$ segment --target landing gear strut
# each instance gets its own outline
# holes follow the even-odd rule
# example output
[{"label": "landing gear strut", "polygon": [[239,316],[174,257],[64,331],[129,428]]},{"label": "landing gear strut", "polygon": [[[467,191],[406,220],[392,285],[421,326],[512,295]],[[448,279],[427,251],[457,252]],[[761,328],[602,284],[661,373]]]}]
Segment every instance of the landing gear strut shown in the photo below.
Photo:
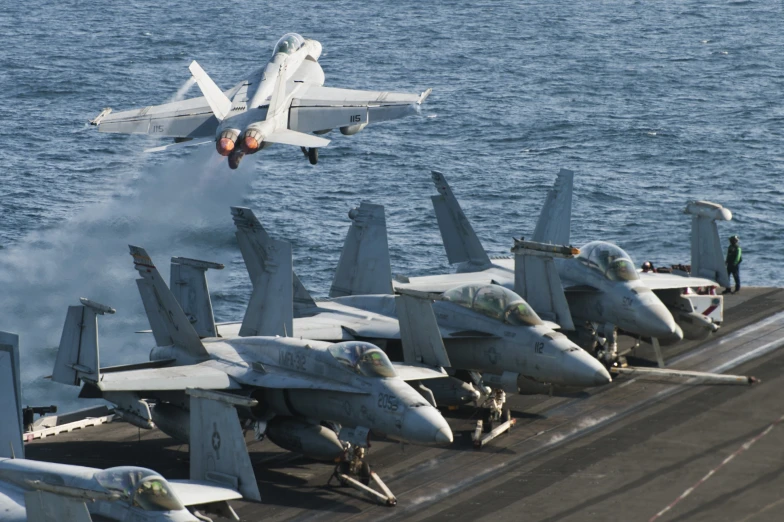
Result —
[{"label": "landing gear strut", "polygon": [[311,165],[316,165],[318,162],[318,148],[312,147],[311,148],[301,147],[301,150],[308,159]]},{"label": "landing gear strut", "polygon": [[[395,496],[377,474],[371,470],[366,458],[366,451],[363,447],[347,445],[346,449],[341,460],[336,466],[334,471],[328,482],[329,486],[333,479],[337,479],[338,483],[343,486],[349,486],[384,505],[395,506],[397,501]],[[371,482],[375,482],[382,492],[377,491],[370,487]]]}]

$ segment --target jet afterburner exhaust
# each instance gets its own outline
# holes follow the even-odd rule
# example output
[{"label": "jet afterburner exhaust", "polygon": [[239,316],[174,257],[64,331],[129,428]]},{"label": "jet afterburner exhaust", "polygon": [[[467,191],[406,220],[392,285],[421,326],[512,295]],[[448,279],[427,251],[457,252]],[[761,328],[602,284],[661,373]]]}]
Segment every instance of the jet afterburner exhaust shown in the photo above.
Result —
[{"label": "jet afterburner exhaust", "polygon": [[236,149],[236,145],[239,138],[240,131],[236,129],[228,129],[221,132],[216,142],[216,149],[219,154],[224,157],[228,156]]}]

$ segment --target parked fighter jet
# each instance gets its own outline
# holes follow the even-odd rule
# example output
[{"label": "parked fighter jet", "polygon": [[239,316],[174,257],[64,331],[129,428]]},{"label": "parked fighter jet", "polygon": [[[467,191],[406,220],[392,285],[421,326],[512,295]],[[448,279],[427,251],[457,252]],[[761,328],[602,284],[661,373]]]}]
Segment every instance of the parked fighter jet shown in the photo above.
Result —
[{"label": "parked fighter jet", "polygon": [[[402,355],[406,362],[450,367],[449,372],[481,372],[476,384],[514,392],[530,383],[544,383],[578,387],[589,387],[609,383],[610,375],[598,361],[552,328],[552,324],[541,320],[528,304],[514,292],[497,285],[463,285],[439,295],[418,295],[431,302],[439,328],[437,344],[443,340],[448,359],[428,359],[424,354],[408,349],[402,324],[413,320],[406,308],[400,308],[401,298],[393,296],[384,211],[382,206],[363,203],[350,213],[352,220],[332,287],[332,299],[315,301],[296,276],[292,276],[295,317],[293,324],[294,335],[327,341],[369,341],[385,346],[389,353],[397,351],[402,339]],[[267,270],[278,270],[274,258],[275,244],[250,209],[231,207],[239,244],[254,288],[251,300],[272,290],[256,283]],[[426,383],[439,405],[463,404],[477,398],[471,387],[458,379],[437,379]],[[208,293],[189,290],[183,308],[195,317],[203,315],[198,311],[211,308]],[[231,336],[236,333],[237,323],[220,325],[220,333]],[[283,299],[282,288],[275,291]],[[204,283],[190,285],[203,287]]]},{"label": "parked fighter jet", "polygon": [[[568,313],[558,313],[557,322],[565,329],[570,329],[588,322],[606,325],[606,331],[615,331],[616,326],[628,332],[652,338],[680,339],[683,335],[671,314],[651,290],[641,282],[631,258],[618,246],[604,242],[591,242],[580,249],[577,257],[557,260],[558,275],[568,300]],[[494,281],[509,288],[515,288],[514,259],[490,259],[455,198],[443,174],[433,171],[433,180],[440,194],[432,199],[445,247],[450,263],[458,265],[456,274],[407,278],[400,286],[427,291],[439,291],[456,284],[469,282],[477,283]],[[553,209],[551,204],[555,197],[552,191],[545,203],[532,241],[568,245],[568,228],[570,207]],[[556,183],[556,190],[568,181],[568,199],[571,200],[571,171],[562,170]],[[555,231],[545,236],[544,230]]]},{"label": "parked fighter jet", "polygon": [[[22,421],[18,342],[17,335],[0,332],[0,414],[2,419],[0,430],[0,520],[11,522],[58,522],[63,521],[90,522],[92,513],[107,519],[129,522],[134,521],[189,521],[206,520],[202,514],[198,519],[185,508],[203,509],[207,505],[214,512],[240,520],[225,501],[242,498],[242,494],[221,484],[209,482],[206,474],[197,481],[168,481],[152,470],[134,466],[115,467],[104,470],[86,467],[25,460],[22,442]],[[191,444],[198,445],[220,433],[224,435],[223,440],[229,443],[232,417],[221,415],[209,420],[221,424],[221,429],[194,430]],[[221,471],[235,473],[240,465],[228,451],[224,456]],[[242,436],[236,413],[232,412],[237,435]]]},{"label": "parked fighter jet", "polygon": [[[342,441],[366,448],[369,431],[402,442],[426,445],[442,445],[452,443],[451,430],[441,414],[404,381],[444,377],[444,372],[419,365],[391,364],[385,353],[371,343],[354,341],[335,344],[286,336],[292,329],[291,293],[293,287],[291,249],[287,243],[277,242],[269,246],[275,263],[255,282],[267,291],[253,295],[238,337],[214,337],[201,339],[144,249],[131,247],[135,267],[143,278],[136,280],[157,346],[152,350],[149,362],[101,371],[98,365],[95,306],[69,307],[53,377],[55,381],[73,385],[84,382],[83,396],[100,396],[113,403],[126,419],[146,429],[156,425],[172,437],[187,441],[190,413],[183,393],[189,388],[223,390],[239,398],[249,397],[256,406],[239,408],[242,418],[254,423],[258,437],[266,434],[279,446],[317,458],[333,460],[343,454]],[[427,334],[427,327],[414,322],[410,329]]]},{"label": "parked fighter jet", "polygon": [[318,149],[331,141],[308,133],[324,134],[337,127],[343,135],[354,135],[371,123],[399,118],[412,113],[430,94],[431,88],[418,95],[383,91],[362,91],[323,87],[325,74],[318,62],[322,50],[321,43],[289,32],[276,43],[270,62],[231,89],[222,91],[194,60],[189,68],[202,93],[202,97],[117,113],[108,108],[91,121],[101,132],[149,134],[153,136],[174,138],[174,144],[149,150],[156,151],[179,145],[188,146],[215,142],[217,153],[227,157],[230,168],[236,169],[244,155],[253,154],[274,143],[299,146],[313,165],[318,162]]}]

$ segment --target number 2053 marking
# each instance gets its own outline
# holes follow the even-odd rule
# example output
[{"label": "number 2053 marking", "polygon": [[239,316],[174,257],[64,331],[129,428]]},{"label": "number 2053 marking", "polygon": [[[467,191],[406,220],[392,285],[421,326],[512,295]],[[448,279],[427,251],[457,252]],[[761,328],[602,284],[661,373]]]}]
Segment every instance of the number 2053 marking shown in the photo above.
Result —
[{"label": "number 2053 marking", "polygon": [[387,409],[393,411],[398,411],[398,400],[396,396],[383,393],[378,394],[378,402],[377,406],[381,409]]}]

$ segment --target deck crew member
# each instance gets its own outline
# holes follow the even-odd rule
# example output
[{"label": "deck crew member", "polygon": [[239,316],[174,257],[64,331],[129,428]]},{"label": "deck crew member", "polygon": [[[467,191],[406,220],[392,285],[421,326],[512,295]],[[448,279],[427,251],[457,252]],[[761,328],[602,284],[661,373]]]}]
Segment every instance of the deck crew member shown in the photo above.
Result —
[{"label": "deck crew member", "polygon": [[[739,266],[742,261],[742,253],[739,244],[739,238],[736,234],[729,238],[730,244],[728,248],[726,259],[726,263],[728,275],[732,275],[735,281],[735,292],[737,293],[741,287]],[[731,289],[727,288],[724,293],[732,293]]]}]

